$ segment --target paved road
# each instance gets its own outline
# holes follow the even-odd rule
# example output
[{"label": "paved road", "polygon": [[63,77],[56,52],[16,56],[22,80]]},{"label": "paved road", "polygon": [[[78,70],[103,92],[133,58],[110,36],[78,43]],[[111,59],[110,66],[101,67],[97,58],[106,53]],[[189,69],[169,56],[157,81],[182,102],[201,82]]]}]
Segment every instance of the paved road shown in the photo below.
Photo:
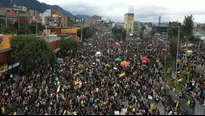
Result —
[{"label": "paved road", "polygon": [[164,106],[163,106],[161,101],[156,104],[155,105],[159,108],[160,112],[160,115],[165,115],[165,111]]},{"label": "paved road", "polygon": [[197,102],[196,101],[194,111],[194,115],[205,115],[205,108],[203,107],[202,106],[202,105]]},{"label": "paved road", "polygon": [[199,66],[196,66],[196,72],[197,72],[201,74],[205,74],[205,68],[201,66],[197,65]]}]

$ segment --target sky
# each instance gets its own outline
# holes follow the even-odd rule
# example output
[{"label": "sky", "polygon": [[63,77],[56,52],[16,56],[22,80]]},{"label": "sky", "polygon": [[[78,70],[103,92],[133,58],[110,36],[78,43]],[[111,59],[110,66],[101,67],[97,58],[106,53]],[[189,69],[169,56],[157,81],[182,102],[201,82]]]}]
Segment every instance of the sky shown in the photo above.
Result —
[{"label": "sky", "polygon": [[150,22],[158,22],[158,17],[161,16],[161,22],[176,21],[182,22],[185,16],[186,15],[190,15],[192,14],[194,18],[194,22],[198,22],[203,23],[205,22],[205,8],[204,6],[205,0],[37,0],[51,5],[58,5],[62,7],[63,9],[68,11],[75,15],[78,14],[83,14],[92,16],[93,15],[98,15],[103,17],[106,19],[108,18],[115,21],[119,22],[123,22],[124,20],[124,14],[130,12],[135,14],[135,21]]}]

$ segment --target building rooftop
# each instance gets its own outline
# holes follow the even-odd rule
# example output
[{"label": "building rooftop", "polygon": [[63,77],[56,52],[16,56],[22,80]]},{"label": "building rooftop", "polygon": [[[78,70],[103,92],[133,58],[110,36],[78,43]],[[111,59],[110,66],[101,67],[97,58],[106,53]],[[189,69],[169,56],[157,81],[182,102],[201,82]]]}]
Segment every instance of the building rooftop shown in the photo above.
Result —
[{"label": "building rooftop", "polygon": [[124,15],[134,15],[134,13],[127,13]]}]

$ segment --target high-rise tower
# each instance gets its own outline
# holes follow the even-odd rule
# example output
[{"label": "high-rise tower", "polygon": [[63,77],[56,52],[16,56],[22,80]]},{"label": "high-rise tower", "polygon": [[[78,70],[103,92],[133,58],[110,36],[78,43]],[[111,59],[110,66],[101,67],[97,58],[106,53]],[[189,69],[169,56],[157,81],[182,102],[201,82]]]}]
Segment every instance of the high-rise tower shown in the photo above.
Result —
[{"label": "high-rise tower", "polygon": [[124,16],[124,27],[127,31],[127,34],[133,34],[134,24],[134,7],[133,6],[129,6],[128,9],[128,14],[127,12]]}]

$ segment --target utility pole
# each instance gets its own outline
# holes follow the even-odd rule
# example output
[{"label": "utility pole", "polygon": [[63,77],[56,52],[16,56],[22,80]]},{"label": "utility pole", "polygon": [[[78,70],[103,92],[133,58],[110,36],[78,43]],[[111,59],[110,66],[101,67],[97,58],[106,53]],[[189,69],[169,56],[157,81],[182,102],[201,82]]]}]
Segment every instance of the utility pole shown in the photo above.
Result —
[{"label": "utility pole", "polygon": [[1,25],[0,34],[2,33],[2,22],[0,25]]},{"label": "utility pole", "polygon": [[82,26],[83,20],[84,19],[81,19],[81,43],[83,39],[82,27],[83,28]]},{"label": "utility pole", "polygon": [[[46,41],[49,42],[49,33],[47,33],[46,37]],[[48,29],[48,25],[46,25],[46,31]]]},{"label": "utility pole", "polygon": [[36,20],[36,37],[38,34],[38,24]]},{"label": "utility pole", "polygon": [[[168,49],[167,44],[167,40],[165,42],[166,42],[165,45],[165,49],[166,49],[165,53],[165,57],[164,70],[164,78],[166,75],[167,70],[166,69],[167,65],[166,67],[167,63],[167,47]],[[167,35],[165,36],[166,38],[167,39],[169,38],[168,34],[168,30],[169,26],[167,28]]]},{"label": "utility pole", "polygon": [[6,11],[6,18],[5,16],[6,20],[6,29],[8,26],[8,16]]},{"label": "utility pole", "polygon": [[173,78],[176,78],[177,77],[177,72],[178,68],[177,70],[178,66],[177,67],[178,63],[178,59],[179,47],[180,33],[181,23],[178,23],[178,29],[176,29],[171,25],[171,21],[169,24],[169,26],[178,32],[177,46],[177,50],[176,59],[176,64],[175,69],[176,77],[174,75]]},{"label": "utility pole", "polygon": [[165,44],[165,51],[166,49],[165,53],[165,57],[164,61],[165,59],[164,68],[164,76],[166,76],[166,67],[167,61],[166,63],[167,57],[167,41]]},{"label": "utility pole", "polygon": [[20,29],[20,20],[21,20],[19,15],[19,11],[18,14],[18,29]]},{"label": "utility pole", "polygon": [[178,33],[177,45],[177,49],[176,62],[176,78],[177,76],[177,71],[178,65],[177,67],[178,63],[178,57],[179,49],[179,45],[180,33],[180,28],[181,24],[179,22]]}]

